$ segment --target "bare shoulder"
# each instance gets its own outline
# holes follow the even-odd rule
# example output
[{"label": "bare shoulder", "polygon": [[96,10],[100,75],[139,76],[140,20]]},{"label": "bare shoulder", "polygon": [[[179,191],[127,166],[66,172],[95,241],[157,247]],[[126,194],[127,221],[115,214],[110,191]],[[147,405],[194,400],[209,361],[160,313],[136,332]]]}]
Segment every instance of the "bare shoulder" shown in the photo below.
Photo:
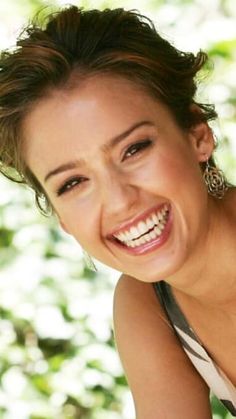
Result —
[{"label": "bare shoulder", "polygon": [[155,294],[152,284],[145,283],[123,274],[117,285],[114,298],[114,322],[116,343],[134,399],[138,419],[189,419],[191,413],[191,419],[207,419],[211,418],[209,399],[209,390],[185,354],[176,337]]}]

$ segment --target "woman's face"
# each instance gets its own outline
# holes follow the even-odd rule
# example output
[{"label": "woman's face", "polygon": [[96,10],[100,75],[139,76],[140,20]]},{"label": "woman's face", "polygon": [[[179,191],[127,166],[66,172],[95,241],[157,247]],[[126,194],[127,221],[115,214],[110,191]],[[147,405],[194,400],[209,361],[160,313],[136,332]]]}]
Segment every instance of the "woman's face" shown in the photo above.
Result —
[{"label": "woman's face", "polygon": [[44,188],[65,230],[76,238],[83,248],[97,259],[116,269],[148,282],[168,277],[182,267],[195,247],[199,245],[203,235],[207,230],[207,197],[198,162],[207,160],[212,150],[213,145],[211,132],[206,124],[200,124],[187,132],[179,128],[168,108],[151,97],[135,84],[119,77],[103,76],[94,76],[70,91],[59,91],[38,103],[24,121],[25,153],[26,162]]}]

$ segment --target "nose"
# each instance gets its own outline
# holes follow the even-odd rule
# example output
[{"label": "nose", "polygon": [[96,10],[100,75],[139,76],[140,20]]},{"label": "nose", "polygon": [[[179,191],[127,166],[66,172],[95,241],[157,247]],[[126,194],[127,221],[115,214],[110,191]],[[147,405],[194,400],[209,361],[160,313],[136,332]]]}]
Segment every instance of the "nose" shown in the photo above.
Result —
[{"label": "nose", "polygon": [[102,200],[103,210],[106,216],[121,216],[125,214],[128,215],[131,210],[137,205],[138,199],[138,190],[137,186],[128,181],[124,175],[116,173],[109,173],[103,181],[101,188],[101,196]]}]

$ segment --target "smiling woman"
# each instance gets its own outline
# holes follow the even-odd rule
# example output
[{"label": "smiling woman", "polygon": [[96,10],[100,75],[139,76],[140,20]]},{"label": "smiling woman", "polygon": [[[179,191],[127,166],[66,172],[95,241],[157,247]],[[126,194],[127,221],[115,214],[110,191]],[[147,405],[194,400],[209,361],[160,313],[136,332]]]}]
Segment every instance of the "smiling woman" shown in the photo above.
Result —
[{"label": "smiling woman", "polygon": [[207,60],[206,54],[200,52],[196,55],[179,51],[159,35],[150,21],[137,13],[116,9],[82,11],[74,6],[50,16],[46,22],[31,25],[18,41],[16,49],[2,52],[0,67],[0,139],[1,171],[10,178],[30,185],[35,191],[37,203],[43,211],[52,209],[65,231],[74,236],[84,249],[99,260],[123,273],[116,288],[114,303],[115,334],[118,348],[134,398],[138,419],[167,418],[188,419],[191,408],[191,418],[210,418],[209,387],[221,399],[230,412],[235,415],[236,397],[236,367],[234,350],[236,343],[236,313],[235,248],[236,244],[235,189],[226,182],[222,173],[213,163],[214,136],[207,122],[217,116],[213,106],[195,102],[196,76]]}]

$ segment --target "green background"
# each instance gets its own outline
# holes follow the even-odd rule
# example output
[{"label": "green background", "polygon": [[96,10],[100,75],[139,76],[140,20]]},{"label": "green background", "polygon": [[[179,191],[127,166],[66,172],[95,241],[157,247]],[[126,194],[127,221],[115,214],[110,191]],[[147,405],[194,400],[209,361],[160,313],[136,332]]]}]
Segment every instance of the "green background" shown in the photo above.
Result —
[{"label": "green background", "polygon": [[[112,294],[119,274],[98,264],[99,271],[95,274],[86,268],[81,250],[77,244],[60,230],[53,219],[45,219],[35,210],[33,195],[30,191],[1,178],[0,183],[0,376],[0,419],[134,419],[134,413],[131,398],[115,348],[112,329]],[[236,182],[236,146],[235,141],[236,87],[236,13],[235,0],[190,1],[184,0],[96,1],[69,2],[88,8],[123,7],[130,9],[135,8],[153,19],[158,29],[179,48],[196,51],[201,48],[210,54],[212,71],[202,75],[203,83],[200,87],[200,100],[214,102],[220,117],[213,127],[219,142],[217,160],[232,182]],[[30,18],[42,7],[61,6],[67,3],[62,1],[47,2],[40,0],[0,0],[0,47],[4,48],[13,45],[17,35]],[[214,419],[231,417],[217,401],[213,398]]]}]

